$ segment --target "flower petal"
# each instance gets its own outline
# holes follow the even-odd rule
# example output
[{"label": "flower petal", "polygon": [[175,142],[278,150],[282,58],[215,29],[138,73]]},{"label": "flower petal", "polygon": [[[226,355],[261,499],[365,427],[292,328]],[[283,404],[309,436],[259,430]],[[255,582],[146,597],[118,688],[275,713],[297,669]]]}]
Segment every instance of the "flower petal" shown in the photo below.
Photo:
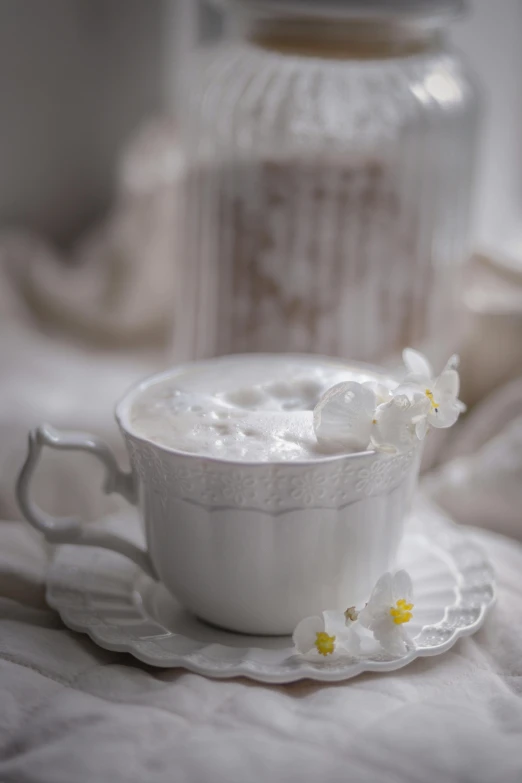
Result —
[{"label": "flower petal", "polygon": [[374,618],[371,607],[367,604],[364,608],[360,610],[359,614],[358,621],[361,626],[365,628],[370,629],[374,620]]},{"label": "flower petal", "polygon": [[458,397],[460,386],[459,374],[454,370],[445,370],[436,380],[433,386],[433,391],[434,399],[441,403],[447,400],[454,400]]},{"label": "flower petal", "polygon": [[422,396],[425,397],[425,393],[426,383],[431,383],[431,381],[415,376],[408,376],[404,383],[398,386],[393,392],[393,396],[406,396],[409,401],[413,402],[422,392]]},{"label": "flower petal", "polygon": [[334,446],[338,445],[357,450],[365,449],[369,446],[373,415],[376,405],[375,395],[373,391],[356,382],[347,382],[335,385],[326,392],[315,407],[313,417],[314,430],[318,441],[328,446]]},{"label": "flower petal", "polygon": [[317,616],[312,616],[303,619],[299,622],[294,631],[292,638],[294,644],[297,651],[302,654],[306,654],[314,648],[317,634],[325,630],[324,618]]},{"label": "flower petal", "polygon": [[442,404],[438,406],[437,412],[433,411],[429,416],[429,423],[436,428],[447,428],[453,426],[459,417],[460,413],[459,407],[455,404]]},{"label": "flower petal", "polygon": [[391,572],[385,572],[378,580],[373,590],[369,603],[381,605],[391,605],[393,597],[393,580]]},{"label": "flower petal", "polygon": [[367,381],[362,384],[364,388],[368,389],[374,393],[375,397],[375,404],[377,405],[382,404],[389,401],[392,395],[391,390],[385,385],[381,383],[374,381]]},{"label": "flower petal", "polygon": [[359,621],[365,627],[369,627],[367,623],[385,607],[391,606],[393,602],[393,585],[392,574],[386,571],[378,580],[373,589],[370,597],[366,605],[359,615]]},{"label": "flower petal", "polygon": [[390,402],[379,406],[376,412],[375,422],[372,431],[372,443],[378,448],[382,448],[386,450],[391,450],[400,451],[403,446],[404,440],[408,440],[407,435],[404,431],[405,426],[400,410],[401,398],[407,401],[407,397],[397,397]]},{"label": "flower petal", "polygon": [[344,613],[337,610],[327,610],[323,611],[324,625],[325,630],[328,635],[336,637],[336,653],[343,652],[352,655],[357,655],[360,650],[360,641],[359,637],[352,626],[346,626]]},{"label": "flower petal", "polygon": [[397,395],[388,403],[378,406],[375,415],[375,421],[371,435],[372,443],[378,450],[404,452],[410,450],[415,444],[417,440],[413,419],[425,411],[424,402],[420,399],[414,403],[405,395]]},{"label": "flower petal", "polygon": [[420,394],[418,393],[414,398],[411,404],[409,414],[412,419],[415,420],[420,416],[426,416],[431,409],[431,404],[429,399],[424,393]]},{"label": "flower petal", "polygon": [[460,358],[458,354],[453,354],[447,362],[444,368],[443,372],[447,371],[448,370],[458,370],[458,368],[460,364]]},{"label": "flower petal", "polygon": [[403,627],[393,623],[390,625],[384,618],[381,623],[376,626],[373,630],[374,637],[381,645],[386,652],[393,656],[400,656],[404,655],[412,644],[412,640]]},{"label": "flower petal", "polygon": [[371,629],[375,639],[382,643],[388,636],[392,636],[397,627],[393,620],[388,610],[381,612],[378,617],[374,619]]},{"label": "flower petal", "polygon": [[428,420],[426,415],[422,415],[424,416],[419,417],[417,421],[415,421],[415,430],[417,437],[420,441],[423,441],[426,435],[428,426]]},{"label": "flower petal", "polygon": [[433,370],[427,358],[421,353],[411,348],[405,348],[402,355],[404,363],[409,374],[420,376],[424,378],[433,378]]},{"label": "flower petal", "polygon": [[345,627],[342,633],[337,638],[338,646],[338,650],[352,656],[356,656],[360,653],[361,645],[361,641],[355,629],[351,627]]},{"label": "flower petal", "polygon": [[401,599],[405,599],[407,603],[410,603],[413,597],[413,586],[411,578],[408,572],[404,570],[399,570],[393,575],[392,580],[393,603]]},{"label": "flower petal", "polygon": [[326,610],[322,612],[324,626],[324,630],[330,635],[337,635],[346,629],[344,613],[338,610]]}]

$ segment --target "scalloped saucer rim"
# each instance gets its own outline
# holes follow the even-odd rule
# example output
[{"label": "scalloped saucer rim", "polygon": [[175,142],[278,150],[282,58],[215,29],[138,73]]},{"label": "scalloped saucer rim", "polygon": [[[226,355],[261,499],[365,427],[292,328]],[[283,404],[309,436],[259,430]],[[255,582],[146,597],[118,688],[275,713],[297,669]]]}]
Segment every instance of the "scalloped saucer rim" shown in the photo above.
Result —
[{"label": "scalloped saucer rim", "polygon": [[[289,637],[249,637],[214,628],[189,615],[165,589],[119,555],[104,550],[68,545],[59,547],[47,574],[46,600],[71,630],[86,633],[99,647],[118,652],[126,652],[149,666],[179,668],[214,678],[246,677],[263,683],[282,684],[305,679],[327,682],[344,681],[365,672],[390,672],[406,666],[417,658],[441,654],[452,648],[458,639],[479,631],[495,601],[495,577],[486,554],[473,540],[472,531],[456,525],[438,509],[422,500],[411,515],[401,550],[400,561],[412,574],[419,607],[414,635],[415,647],[402,657],[392,657],[377,649],[362,656],[315,663],[295,654]],[[125,532],[136,541],[143,537],[135,512],[128,511],[102,520],[103,527]]]}]

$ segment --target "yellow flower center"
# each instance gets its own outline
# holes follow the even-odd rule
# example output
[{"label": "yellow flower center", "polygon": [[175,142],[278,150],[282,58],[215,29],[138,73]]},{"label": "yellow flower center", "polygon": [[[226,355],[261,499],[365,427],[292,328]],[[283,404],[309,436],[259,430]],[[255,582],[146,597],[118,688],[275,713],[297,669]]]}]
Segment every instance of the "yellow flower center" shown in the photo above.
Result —
[{"label": "yellow flower center", "polygon": [[429,399],[432,408],[437,414],[439,405],[434,399],[434,396],[432,391],[430,389],[426,389],[425,392],[426,397]]},{"label": "yellow flower center", "polygon": [[413,603],[407,603],[405,599],[400,599],[396,602],[396,606],[390,608],[390,614],[392,617],[395,624],[403,624],[409,622],[413,616],[411,611],[414,605]]},{"label": "yellow flower center", "polygon": [[334,652],[336,636],[330,636],[325,632],[318,632],[316,635],[315,645],[319,654],[325,656]]}]

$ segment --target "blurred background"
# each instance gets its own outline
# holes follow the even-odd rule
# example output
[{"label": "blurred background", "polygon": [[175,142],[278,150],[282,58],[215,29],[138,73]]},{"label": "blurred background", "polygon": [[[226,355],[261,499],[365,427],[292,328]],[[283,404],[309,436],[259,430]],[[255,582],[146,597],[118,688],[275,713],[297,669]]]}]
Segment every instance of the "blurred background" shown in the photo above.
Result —
[{"label": "blurred background", "polygon": [[[522,95],[518,78],[522,68],[522,3],[518,0],[366,0],[234,0],[217,4],[185,0],[0,0],[0,87],[3,100],[0,133],[0,518],[18,518],[12,484],[24,456],[27,429],[44,421],[101,435],[125,458],[112,413],[114,402],[137,379],[177,361],[240,351],[292,350],[331,354],[392,365],[407,343],[426,351],[438,368],[453,351],[461,354],[462,395],[471,410],[455,431],[429,445],[424,486],[458,519],[521,537],[522,465]],[[51,511],[96,516],[115,502],[100,497],[98,469],[87,456],[47,456],[38,477],[38,500]]]}]

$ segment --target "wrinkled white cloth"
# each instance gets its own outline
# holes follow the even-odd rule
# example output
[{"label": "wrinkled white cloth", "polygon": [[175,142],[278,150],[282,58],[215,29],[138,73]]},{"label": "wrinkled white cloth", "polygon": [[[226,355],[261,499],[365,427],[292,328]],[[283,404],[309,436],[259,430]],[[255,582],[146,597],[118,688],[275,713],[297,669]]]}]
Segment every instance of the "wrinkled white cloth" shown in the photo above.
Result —
[{"label": "wrinkled white cloth", "polygon": [[486,532],[473,533],[492,559],[499,576],[498,604],[484,628],[474,637],[460,641],[448,654],[418,661],[396,673],[362,676],[344,684],[328,685],[307,682],[284,686],[266,686],[241,680],[216,681],[178,670],[155,670],[124,655],[101,650],[85,636],[66,630],[44,601],[45,554],[40,540],[24,523],[0,523],[0,780],[4,783],[162,783],[257,783],[261,781],[306,783],[350,781],[357,783],[492,783],[518,783],[522,778],[522,545]]},{"label": "wrinkled white cloth", "polygon": [[522,377],[496,391],[475,407],[456,430],[455,434],[447,443],[442,452],[443,461],[440,467],[425,478],[423,484],[425,491],[455,519],[462,523],[493,529],[522,540]]}]

